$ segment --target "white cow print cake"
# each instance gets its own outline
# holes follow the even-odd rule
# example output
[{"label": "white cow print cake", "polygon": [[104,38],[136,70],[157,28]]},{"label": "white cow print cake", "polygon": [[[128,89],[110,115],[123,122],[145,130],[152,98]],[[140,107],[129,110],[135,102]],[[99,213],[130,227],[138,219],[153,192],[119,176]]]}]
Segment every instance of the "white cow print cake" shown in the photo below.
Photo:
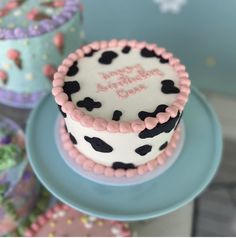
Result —
[{"label": "white cow print cake", "polygon": [[143,42],[120,40],[112,40],[92,43],[79,49],[74,53],[70,54],[63,62],[54,76],[52,92],[64,118],[65,127],[61,128],[60,133],[63,144],[71,157],[85,169],[100,174],[104,174],[108,176],[132,176],[150,171],[164,163],[175,149],[179,134],[178,126],[190,92],[190,81],[184,65],[170,53],[154,44],[148,44]]}]

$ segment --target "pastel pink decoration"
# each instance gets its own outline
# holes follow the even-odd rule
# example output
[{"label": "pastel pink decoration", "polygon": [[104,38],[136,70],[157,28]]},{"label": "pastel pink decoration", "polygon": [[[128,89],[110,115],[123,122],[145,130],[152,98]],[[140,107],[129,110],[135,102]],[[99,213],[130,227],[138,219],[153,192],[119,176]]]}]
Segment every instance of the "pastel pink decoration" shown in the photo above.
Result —
[{"label": "pastel pink decoration", "polygon": [[33,235],[33,231],[32,231],[29,229],[25,231],[24,236],[28,237],[32,237]]},{"label": "pastel pink decoration", "polygon": [[53,42],[55,46],[58,50],[58,51],[62,56],[64,52],[64,45],[65,41],[64,38],[64,34],[62,32],[58,32],[54,35],[53,40]]},{"label": "pastel pink decoration", "polygon": [[64,7],[65,5],[65,1],[63,0],[54,0],[53,5],[55,7]]},{"label": "pastel pink decoration", "polygon": [[110,132],[119,132],[119,123],[115,121],[110,121],[109,123],[108,121],[107,130]]},{"label": "pastel pink decoration", "polygon": [[157,114],[157,118],[160,124],[161,123],[162,124],[168,121],[170,117],[171,116],[167,113],[161,113],[163,112]]},{"label": "pastel pink decoration", "polygon": [[100,48],[102,49],[106,49],[108,46],[108,42],[104,41],[101,41],[100,44]]},{"label": "pastel pink decoration", "polygon": [[64,59],[62,65],[69,67],[73,64],[73,61],[70,59],[66,58],[65,61]]},{"label": "pastel pink decoration", "polygon": [[180,85],[186,85],[188,88],[191,84],[191,81],[187,78],[182,78],[180,82]]},{"label": "pastel pink decoration", "polygon": [[74,148],[74,145],[69,141],[67,142],[65,142],[64,145],[65,149],[69,151],[70,150]]},{"label": "pastel pink decoration", "polygon": [[103,174],[105,168],[103,168],[105,167],[99,164],[96,164],[94,167],[94,172],[97,174]]},{"label": "pastel pink decoration", "polygon": [[129,122],[120,122],[120,132],[123,133],[127,133],[132,131],[131,128],[131,126]]},{"label": "pastel pink decoration", "polygon": [[62,104],[66,103],[68,101],[68,97],[67,94],[63,93],[60,93],[58,96],[57,94],[56,101],[59,105]]},{"label": "pastel pink decoration", "polygon": [[172,118],[176,117],[176,115],[177,115],[179,110],[178,109],[176,106],[173,105],[169,107],[166,109],[167,114],[168,112]]},{"label": "pastel pink decoration", "polygon": [[142,165],[138,167],[137,171],[139,175],[141,175],[145,174],[148,170],[146,165]]},{"label": "pastel pink decoration", "polygon": [[78,109],[76,109],[71,113],[71,117],[73,120],[80,121],[85,114],[84,113],[84,112]]},{"label": "pastel pink decoration", "polygon": [[54,81],[53,80],[53,77],[57,70],[55,66],[50,64],[46,64],[43,68],[43,74],[47,77],[50,82]]},{"label": "pastel pink decoration", "polygon": [[137,48],[136,47],[138,43],[136,40],[130,40],[129,42],[128,40],[128,45],[133,48]]},{"label": "pastel pink decoration", "polygon": [[[84,57],[84,53],[81,49],[77,49],[79,50],[76,50],[76,54],[78,55],[78,59],[83,58]],[[71,66],[73,64],[73,60],[72,63],[68,66]]]},{"label": "pastel pink decoration", "polygon": [[58,94],[63,92],[63,89],[60,87],[55,87],[52,89],[52,93],[54,96],[58,95]]},{"label": "pastel pink decoration", "polygon": [[176,58],[171,58],[169,62],[172,67],[180,63],[180,60]]},{"label": "pastel pink decoration", "polygon": [[15,65],[20,69],[22,69],[22,62],[21,55],[20,51],[19,51],[15,49],[9,49],[7,52],[7,57],[14,62]]},{"label": "pastel pink decoration", "polygon": [[63,108],[64,108],[65,113],[70,113],[68,114],[72,113],[72,112],[75,108],[74,104],[72,103],[74,102],[69,101],[67,102],[66,102]]},{"label": "pastel pink decoration", "polygon": [[158,123],[158,119],[156,118],[151,117],[147,117],[146,119],[145,117],[145,124],[146,128],[150,130],[154,128],[157,124]]},{"label": "pastel pink decoration", "polygon": [[36,223],[33,223],[31,227],[33,231],[38,231],[39,227],[40,226]]},{"label": "pastel pink decoration", "polygon": [[134,132],[139,132],[145,129],[145,123],[144,122],[140,120],[136,120],[135,122],[134,120],[131,124],[131,128],[132,128]]},{"label": "pastel pink decoration", "polygon": [[69,156],[73,158],[75,158],[79,153],[76,149],[72,149],[69,153]]},{"label": "pastel pink decoration", "polygon": [[95,164],[92,160],[86,160],[83,165],[83,168],[87,171],[92,171],[93,168]]},{"label": "pastel pink decoration", "polygon": [[2,84],[6,85],[8,81],[8,75],[6,71],[4,70],[0,70],[0,80],[4,83]]},{"label": "pastel pink decoration", "polygon": [[65,74],[68,72],[68,67],[64,65],[60,65],[58,68],[58,72]]},{"label": "pastel pink decoration", "polygon": [[136,47],[139,49],[141,49],[145,47],[147,43],[145,42],[141,42],[137,43]]},{"label": "pastel pink decoration", "polygon": [[149,171],[152,171],[156,168],[157,164],[156,160],[153,160],[147,163],[147,167]]},{"label": "pastel pink decoration", "polygon": [[4,17],[5,16],[9,13],[8,9],[0,9],[0,17]]},{"label": "pastel pink decoration", "polygon": [[41,214],[38,218],[38,222],[40,225],[44,225],[46,222],[46,218],[42,215]]},{"label": "pastel pink decoration", "polygon": [[94,119],[93,117],[89,115],[86,115],[82,117],[80,123],[81,121],[81,125],[88,127],[91,127],[93,125]]},{"label": "pastel pink decoration", "polygon": [[118,177],[123,177],[125,174],[125,170],[121,169],[117,169],[116,171],[115,169],[115,176]]},{"label": "pastel pink decoration", "polygon": [[84,162],[85,160],[86,162],[86,157],[84,155],[80,154],[78,155],[77,155],[75,160],[77,164],[83,164]]},{"label": "pastel pink decoration", "polygon": [[6,9],[11,10],[15,9],[15,8],[19,7],[20,3],[16,1],[12,1],[8,2],[5,6]]},{"label": "pastel pink decoration", "polygon": [[95,50],[98,50],[99,48],[99,42],[94,42],[90,44],[90,47]]},{"label": "pastel pink decoration", "polygon": [[108,167],[106,167],[104,171],[104,175],[110,177],[114,176],[114,170],[112,168]]},{"label": "pastel pink decoration", "polygon": [[53,0],[55,1],[45,2],[44,2],[40,4],[48,7],[58,8],[66,6],[65,5],[65,1],[63,0]]},{"label": "pastel pink decoration", "polygon": [[69,54],[68,58],[74,61],[78,59],[78,57],[76,53],[72,53],[70,54]]},{"label": "pastel pink decoration", "polygon": [[50,19],[50,16],[42,12],[41,12],[37,9],[32,9],[27,13],[26,18],[31,21],[40,21],[46,19]]},{"label": "pastel pink decoration", "polygon": [[108,44],[109,47],[114,48],[112,47],[117,47],[118,45],[118,41],[114,39],[112,39]]},{"label": "pastel pink decoration", "polygon": [[169,59],[173,57],[173,54],[168,52],[164,52],[162,55],[163,58],[165,59]]},{"label": "pastel pink decoration", "polygon": [[50,210],[46,212],[46,217],[50,219],[52,217],[53,213],[51,210]]},{"label": "pastel pink decoration", "polygon": [[121,47],[125,47],[128,43],[128,41],[124,39],[125,40],[121,40],[118,42],[118,46]]},{"label": "pastel pink decoration", "polygon": [[83,45],[82,50],[84,53],[85,54],[89,53],[90,51],[91,53],[91,49],[90,46],[84,46]]},{"label": "pastel pink decoration", "polygon": [[93,128],[96,130],[101,131],[105,130],[107,125],[107,121],[102,118],[95,118],[93,125]]},{"label": "pastel pink decoration", "polygon": [[126,175],[128,178],[132,177],[136,175],[137,175],[137,169],[129,169],[131,170],[127,170]]}]

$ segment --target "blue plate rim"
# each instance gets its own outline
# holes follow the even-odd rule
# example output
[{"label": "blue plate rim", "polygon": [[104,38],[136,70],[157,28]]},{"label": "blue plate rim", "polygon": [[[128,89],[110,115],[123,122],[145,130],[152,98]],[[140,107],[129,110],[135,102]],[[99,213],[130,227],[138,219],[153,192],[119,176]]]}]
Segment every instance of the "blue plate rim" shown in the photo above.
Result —
[{"label": "blue plate rim", "polygon": [[[215,159],[214,157],[215,162],[212,167],[205,179],[202,183],[198,185],[198,188],[185,199],[180,202],[176,203],[173,205],[163,209],[156,211],[157,210],[143,214],[131,214],[125,217],[125,219],[123,215],[116,214],[115,217],[111,214],[104,212],[100,210],[95,211],[81,205],[79,206],[74,203],[71,199],[66,199],[63,194],[60,194],[60,192],[53,190],[38,172],[33,163],[30,154],[30,150],[28,150],[29,146],[29,139],[26,140],[26,145],[27,151],[29,155],[29,160],[32,167],[35,173],[42,183],[51,193],[57,197],[59,197],[61,201],[67,204],[75,209],[79,210],[85,213],[95,215],[95,216],[107,219],[112,219],[124,221],[134,221],[150,219],[158,217],[174,211],[187,204],[193,200],[197,196],[206,188],[214,176],[218,169],[221,161],[223,145],[222,140],[222,133],[219,121],[212,107],[205,98],[205,96],[200,93],[199,90],[192,86],[191,87],[192,92],[194,92],[195,96],[201,100],[207,107],[211,116],[211,119],[215,122],[211,124],[213,124],[215,137],[214,136],[215,146],[214,151]],[[26,131],[26,137],[28,138],[33,124],[34,116],[37,112],[37,106],[31,113],[28,120]],[[41,102],[47,99],[50,95],[49,93]],[[100,185],[103,186],[109,186],[107,185]],[[137,184],[132,186],[138,186]]]}]

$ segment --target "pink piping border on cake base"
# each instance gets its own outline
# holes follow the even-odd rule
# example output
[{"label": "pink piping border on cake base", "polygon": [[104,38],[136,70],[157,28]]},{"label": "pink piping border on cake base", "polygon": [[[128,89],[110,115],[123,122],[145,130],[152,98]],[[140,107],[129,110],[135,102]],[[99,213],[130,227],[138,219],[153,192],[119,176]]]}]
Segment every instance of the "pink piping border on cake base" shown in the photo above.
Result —
[{"label": "pink piping border on cake base", "polygon": [[[44,214],[39,216],[35,222],[25,231],[24,236],[29,237],[34,237],[41,228],[42,227],[48,222],[49,222],[51,218],[52,218],[54,213],[56,213],[60,211],[66,211],[69,209],[73,209],[71,208],[65,204],[57,204],[57,205],[50,209]],[[108,221],[112,224],[110,225],[115,225],[120,231],[120,235],[123,237],[127,237],[131,236],[131,233],[129,229],[127,229],[123,223],[118,221]]]},{"label": "pink piping border on cake base", "polygon": [[[179,59],[174,57],[171,53],[167,52],[164,48],[160,48],[155,44],[149,44],[145,42],[138,42],[134,40],[116,40],[107,41],[94,42],[85,46],[84,46],[68,56],[58,68],[58,70],[54,76],[52,92],[55,98],[56,103],[61,106],[63,112],[71,116],[72,119],[81,123],[86,127],[91,127],[98,131],[104,131],[125,133],[134,132],[138,133],[145,129],[153,129],[158,123],[162,124],[166,122],[171,118],[175,117],[178,113],[178,111],[182,112],[190,94],[190,83],[189,76],[185,69],[185,66],[181,64]],[[118,122],[114,121],[108,121],[102,118],[96,118],[90,115],[85,114],[82,110],[77,107],[73,102],[69,101],[68,95],[63,92],[64,80],[70,66],[77,60],[83,58],[85,54],[89,53],[93,50],[105,49],[111,47],[124,47],[129,46],[133,48],[141,49],[145,47],[148,49],[153,51],[164,58],[169,60],[169,64],[176,72],[180,80],[178,85],[180,92],[173,104],[167,107],[165,111],[157,114],[156,117],[147,117],[144,121],[138,120],[127,122],[122,121]]]},{"label": "pink piping border on cake base", "polygon": [[129,170],[120,169],[114,170],[113,168],[99,164],[95,162],[79,152],[71,141],[67,132],[66,131],[64,126],[65,124],[63,118],[60,123],[60,128],[59,135],[64,149],[68,154],[71,159],[75,161],[75,163],[81,166],[85,171],[92,172],[99,175],[103,175],[108,177],[112,177],[114,176],[119,177],[123,177],[125,176],[129,178],[134,176],[141,175],[146,174],[144,173],[151,172],[159,166],[163,165],[166,161],[173,153],[177,147],[177,144],[180,138],[180,128],[178,127],[174,133],[168,145],[164,151],[154,159],[143,165],[138,166],[136,169],[127,169]]}]

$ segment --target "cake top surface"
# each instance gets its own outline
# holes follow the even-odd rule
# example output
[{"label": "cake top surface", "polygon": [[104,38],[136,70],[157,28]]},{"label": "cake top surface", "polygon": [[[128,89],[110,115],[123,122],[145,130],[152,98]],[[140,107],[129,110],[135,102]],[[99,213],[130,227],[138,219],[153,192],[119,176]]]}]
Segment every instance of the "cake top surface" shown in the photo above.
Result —
[{"label": "cake top surface", "polygon": [[16,0],[0,0],[0,39],[14,39],[25,38],[40,35],[47,32],[51,31],[55,29],[64,23],[72,17],[78,10],[79,5],[77,0]]},{"label": "cake top surface", "polygon": [[66,205],[58,204],[53,208],[47,211],[45,215],[41,215],[35,223],[30,226],[32,227],[25,232],[25,236],[30,236],[51,237],[53,236],[58,237],[71,237],[75,236],[90,237],[98,237],[102,236],[107,237],[126,236],[130,236],[130,232],[126,223],[105,220],[97,218],[87,215],[81,213],[71,208]]},{"label": "cake top surface", "polygon": [[[59,71],[54,78],[54,86],[53,93],[56,98],[57,103],[62,106],[63,111],[71,114],[73,108],[77,109],[77,114],[85,114],[87,119],[92,120],[91,118],[101,118],[107,121],[117,121],[130,122],[139,120],[143,121],[147,118],[156,117],[158,113],[162,116],[161,121],[165,120],[168,115],[172,117],[180,111],[181,111],[188,98],[189,90],[189,79],[184,66],[180,64],[179,60],[173,57],[173,55],[162,48],[142,42],[130,41],[118,41],[114,40],[109,42],[96,42],[77,50],[75,54],[71,54],[59,69]],[[56,88],[62,87],[64,94]],[[62,86],[58,81],[63,80]]]}]

